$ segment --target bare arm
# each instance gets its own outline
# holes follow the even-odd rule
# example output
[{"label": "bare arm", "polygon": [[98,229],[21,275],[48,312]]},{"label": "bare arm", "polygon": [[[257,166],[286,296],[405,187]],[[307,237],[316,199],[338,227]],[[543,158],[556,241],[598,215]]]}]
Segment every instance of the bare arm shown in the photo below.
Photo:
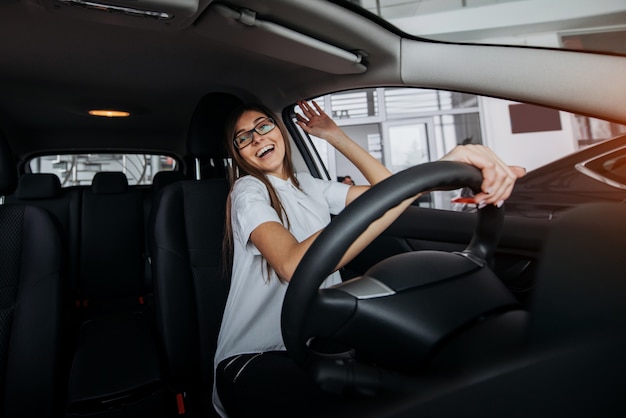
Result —
[{"label": "bare arm", "polygon": [[[389,177],[392,173],[370,154],[350,138],[314,102],[315,110],[306,102],[300,101],[299,105],[306,117],[298,115],[297,122],[306,132],[324,139],[353,163],[361,172],[371,184],[375,184]],[[306,239],[300,242],[281,224],[273,222],[260,225],[252,233],[250,237],[252,241],[279,276],[288,282],[300,261],[310,246],[322,231],[318,231]],[[399,216],[414,199],[409,199],[372,224],[350,247],[336,268],[342,267],[355,256]],[[370,186],[351,186],[346,197],[346,205],[368,190]]]},{"label": "bare arm", "polygon": [[[364,176],[372,186],[389,177],[392,173],[373,156],[345,134],[328,115],[325,114],[315,101],[312,102],[313,108],[307,101],[299,101],[298,105],[302,109],[304,116],[297,114],[297,123],[304,131],[310,134],[321,138],[325,140],[348,159]],[[352,191],[353,196],[348,195],[347,204],[357,197],[369,188],[368,186],[353,186],[349,189]]]},{"label": "bare arm", "polygon": [[[324,139],[337,150],[343,154],[365,177],[371,185],[376,184],[392,175],[389,169],[383,165],[368,152],[345,134],[327,114],[313,101],[313,107],[304,100],[297,103],[303,111],[304,116],[297,115],[297,123],[308,133]],[[405,200],[370,225],[353,244],[349,247],[336,268],[341,268],[357,255],[395,220],[419,196],[417,195],[412,198]],[[350,204],[356,198],[369,189],[369,186],[351,186],[346,200],[346,205]]]}]

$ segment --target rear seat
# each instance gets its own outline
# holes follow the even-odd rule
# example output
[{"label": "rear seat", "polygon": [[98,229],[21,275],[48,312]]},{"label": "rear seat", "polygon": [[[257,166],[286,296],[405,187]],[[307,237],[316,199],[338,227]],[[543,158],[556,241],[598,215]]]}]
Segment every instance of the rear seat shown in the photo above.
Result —
[{"label": "rear seat", "polygon": [[83,192],[81,208],[80,237],[80,281],[81,305],[85,320],[80,325],[77,348],[72,365],[68,393],[68,416],[152,416],[157,417],[163,414],[163,389],[150,309],[145,303],[145,296],[151,292],[146,283],[145,220],[151,199],[143,193],[149,189],[130,188],[126,176],[120,172],[99,172],[94,176],[91,187]]},{"label": "rear seat", "polygon": [[153,315],[148,297],[151,293],[145,225],[152,203],[152,196],[166,185],[185,178],[180,172],[170,172],[158,175],[152,188],[130,187],[123,172],[100,172],[95,175],[91,187],[62,188],[58,177],[52,174],[22,174],[16,193],[7,198],[7,204],[27,202],[44,208],[54,215],[66,246],[68,275],[66,303],[79,307],[70,322],[75,334],[67,363],[69,374],[66,416],[121,416],[130,415],[158,417],[165,413],[164,392],[153,327]]},{"label": "rear seat", "polygon": [[71,303],[75,299],[70,289],[75,287],[78,274],[78,231],[80,200],[81,189],[72,188],[62,188],[59,178],[55,174],[45,173],[27,173],[20,176],[17,188],[14,194],[7,197],[7,204],[26,204],[40,207],[52,214],[52,218],[60,232],[67,260],[66,266],[68,278],[65,284],[66,303]]},{"label": "rear seat", "polygon": [[80,259],[79,288],[83,307],[89,308],[92,313],[106,313],[130,310],[140,310],[143,296],[148,292],[145,281],[145,270],[144,199],[141,190],[129,188],[126,176],[121,172],[99,172],[94,176],[91,188],[83,191],[81,210],[79,255]]},{"label": "rear seat", "polygon": [[66,248],[67,265],[66,298],[68,303],[81,306],[81,317],[89,316],[96,312],[113,312],[119,310],[142,310],[140,299],[144,301],[151,291],[148,275],[151,271],[146,265],[145,224],[151,204],[152,191],[148,189],[130,188],[124,174],[120,172],[108,173],[96,173],[91,187],[82,186],[63,188],[58,177],[50,173],[26,173],[21,175],[15,193],[6,198],[6,204],[27,204],[43,208],[52,214]]}]

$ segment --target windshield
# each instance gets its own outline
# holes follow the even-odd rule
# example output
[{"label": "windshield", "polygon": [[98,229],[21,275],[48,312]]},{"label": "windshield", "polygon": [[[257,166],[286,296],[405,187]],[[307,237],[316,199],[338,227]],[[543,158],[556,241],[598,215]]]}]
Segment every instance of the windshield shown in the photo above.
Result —
[{"label": "windshield", "polygon": [[381,17],[404,32],[429,39],[454,42],[504,44],[533,46],[607,52],[626,55],[626,1],[621,0],[419,0],[351,0],[356,4]]}]

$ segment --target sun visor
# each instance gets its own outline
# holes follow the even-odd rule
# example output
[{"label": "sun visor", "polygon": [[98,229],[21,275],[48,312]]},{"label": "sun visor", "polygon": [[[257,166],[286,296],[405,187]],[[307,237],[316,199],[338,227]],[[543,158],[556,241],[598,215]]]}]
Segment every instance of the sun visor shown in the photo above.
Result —
[{"label": "sun visor", "polygon": [[257,18],[255,12],[247,9],[238,11],[224,5],[214,4],[209,7],[200,24],[196,26],[196,30],[202,34],[228,44],[267,56],[299,65],[333,74],[357,74],[365,72],[367,68],[362,61],[361,55],[335,46],[275,23]]}]

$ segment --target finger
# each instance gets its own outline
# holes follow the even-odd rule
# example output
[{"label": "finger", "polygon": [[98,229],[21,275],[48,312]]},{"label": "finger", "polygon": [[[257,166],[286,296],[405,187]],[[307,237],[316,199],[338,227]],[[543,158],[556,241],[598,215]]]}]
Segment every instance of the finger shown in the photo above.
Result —
[{"label": "finger", "polygon": [[498,167],[496,177],[491,187],[490,193],[477,195],[476,199],[484,204],[494,204],[501,206],[504,200],[509,198],[513,190],[515,183],[515,181],[518,177],[516,171],[507,166],[502,167]]},{"label": "finger", "polygon": [[516,178],[520,178],[526,175],[526,171],[527,172],[525,168],[520,166],[509,166],[509,167],[513,172],[516,176]]},{"label": "finger", "polygon": [[526,171],[523,167],[515,166],[509,166],[501,163],[496,166],[497,177],[493,185],[494,189],[492,192],[492,200],[496,201],[507,199],[511,194],[517,179],[525,175]]},{"label": "finger", "polygon": [[485,203],[490,204],[494,203],[497,204],[510,196],[515,180],[521,173],[519,168],[513,169],[502,162],[499,158],[491,149],[484,147],[476,147],[472,146],[465,151],[468,152],[468,159],[470,163],[480,168],[483,176],[483,181],[481,185],[482,194],[478,197]]},{"label": "finger", "polygon": [[470,159],[470,164],[474,165],[480,169],[482,174],[483,180],[481,184],[481,190],[487,200],[493,194],[496,189],[498,180],[498,166],[494,162],[489,159],[485,158],[474,158]]},{"label": "finger", "polygon": [[526,171],[523,167],[515,166],[505,166],[507,170],[507,176],[503,178],[501,185],[498,190],[495,198],[496,204],[501,205],[504,200],[508,199],[511,195],[514,189],[515,185],[517,179],[525,175]]},{"label": "finger", "polygon": [[307,102],[303,100],[301,100],[297,102],[299,107],[306,116],[309,117],[310,113],[310,108]]},{"label": "finger", "polygon": [[308,120],[301,115],[300,114],[296,114],[296,122],[304,131],[308,133],[310,132],[310,128],[308,124],[309,122]]},{"label": "finger", "polygon": [[504,200],[506,200],[510,195],[513,189],[514,185],[514,178],[509,176],[505,176],[501,178],[496,187],[496,189],[491,198],[487,203],[491,203],[500,206]]},{"label": "finger", "polygon": [[321,108],[316,101],[313,100],[312,102],[319,115],[325,115],[325,113]]},{"label": "finger", "polygon": [[298,122],[305,124],[309,123],[308,122],[308,119],[307,119],[303,116],[297,113],[295,115]]},{"label": "finger", "polygon": [[500,197],[502,178],[506,176],[506,173],[496,164],[492,162],[487,163],[482,163],[481,168],[481,172],[483,179],[481,186],[481,191],[477,195],[477,201],[487,204],[496,203]]}]

